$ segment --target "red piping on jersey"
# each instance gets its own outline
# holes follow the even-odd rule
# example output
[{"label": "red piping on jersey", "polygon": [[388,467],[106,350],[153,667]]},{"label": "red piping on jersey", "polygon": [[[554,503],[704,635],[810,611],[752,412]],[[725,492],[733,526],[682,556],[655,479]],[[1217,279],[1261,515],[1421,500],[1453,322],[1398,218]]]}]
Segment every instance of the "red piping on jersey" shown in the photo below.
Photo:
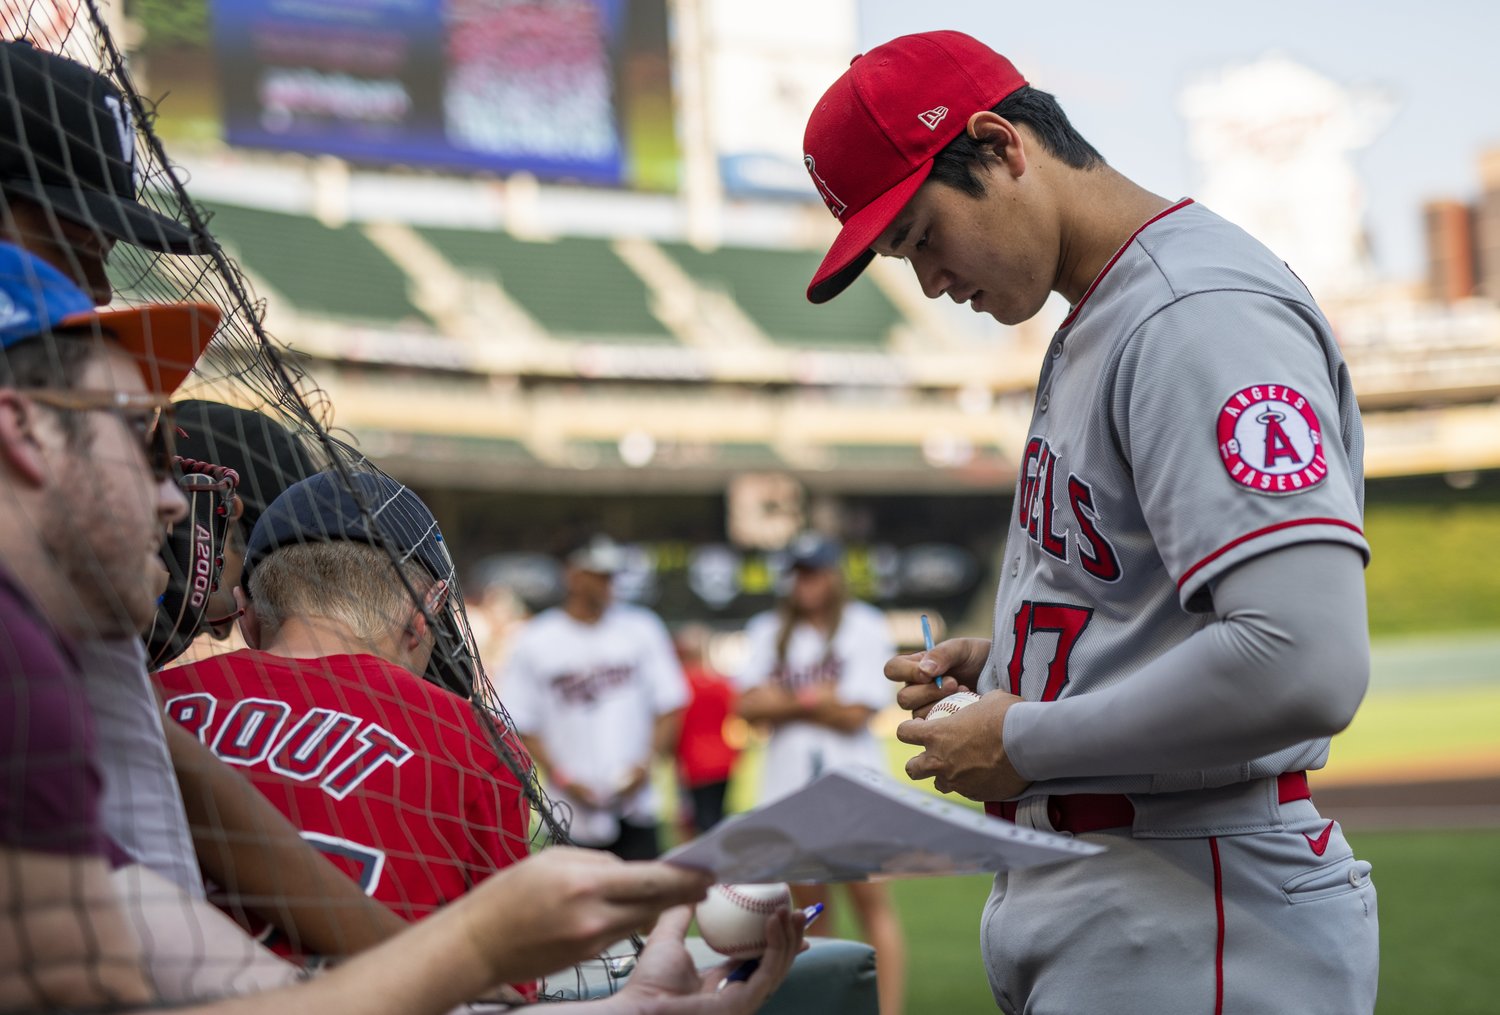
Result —
[{"label": "red piping on jersey", "polygon": [[1332,525],[1346,528],[1362,536],[1363,532],[1358,526],[1341,519],[1334,518],[1315,517],[1277,523],[1238,537],[1209,554],[1188,569],[1176,584],[1180,590],[1197,571],[1232,549],[1248,541],[1279,530],[1302,525]]},{"label": "red piping on jersey", "polygon": [[1224,998],[1224,973],[1223,960],[1225,936],[1225,915],[1223,901],[1222,871],[1219,851],[1216,837],[1209,837],[1214,876],[1214,893],[1216,916],[1215,981],[1215,994],[1214,1015],[1222,1015]]},{"label": "red piping on jersey", "polygon": [[1071,324],[1090,296],[1108,273],[1141,232],[1157,221],[1186,206],[1193,203],[1193,199],[1187,198],[1159,213],[1138,227],[1120,247],[1096,276],[1080,300],[1071,310],[1059,326],[1059,331]]}]

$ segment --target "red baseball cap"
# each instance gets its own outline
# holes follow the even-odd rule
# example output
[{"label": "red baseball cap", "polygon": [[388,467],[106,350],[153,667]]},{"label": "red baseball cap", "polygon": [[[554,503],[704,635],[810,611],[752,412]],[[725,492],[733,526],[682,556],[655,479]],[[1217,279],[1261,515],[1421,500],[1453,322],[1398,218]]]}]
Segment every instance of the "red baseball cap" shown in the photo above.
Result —
[{"label": "red baseball cap", "polygon": [[869,248],[930,175],[935,154],[965,130],[971,114],[991,108],[1028,83],[1007,59],[968,35],[951,30],[902,36],[854,58],[850,66],[822,97],[809,118],[804,138],[804,162],[819,193],[843,227],[808,287],[807,298],[814,304],[831,300],[857,278],[874,256]]}]

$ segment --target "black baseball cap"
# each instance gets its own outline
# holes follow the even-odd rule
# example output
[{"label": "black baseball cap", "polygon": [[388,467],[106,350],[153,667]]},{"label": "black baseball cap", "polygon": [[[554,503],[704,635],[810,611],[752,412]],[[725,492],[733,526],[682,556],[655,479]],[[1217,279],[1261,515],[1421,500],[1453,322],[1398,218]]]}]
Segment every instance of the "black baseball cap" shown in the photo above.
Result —
[{"label": "black baseball cap", "polygon": [[260,412],[212,401],[191,399],[174,402],[178,454],[235,470],[239,477],[237,492],[243,503],[241,522],[246,532],[251,531],[267,507],[290,486],[319,472],[306,444],[273,417]]},{"label": "black baseball cap", "polygon": [[247,588],[252,570],[278,548],[314,542],[343,541],[361,542],[389,550],[403,562],[415,559],[434,580],[448,582],[449,593],[443,609],[434,616],[436,644],[425,676],[441,686],[467,697],[474,686],[474,666],[454,606],[460,598],[455,569],[437,522],[423,501],[414,492],[390,477],[378,472],[356,472],[348,480],[331,470],[316,474],[289,487],[268,506],[253,528],[247,544],[242,583]]},{"label": "black baseball cap", "polygon": [[118,240],[151,250],[181,254],[205,252],[196,234],[186,226],[138,201],[135,127],[129,103],[106,77],[75,61],[40,49],[21,39],[0,42],[0,190],[50,207],[59,216]]}]

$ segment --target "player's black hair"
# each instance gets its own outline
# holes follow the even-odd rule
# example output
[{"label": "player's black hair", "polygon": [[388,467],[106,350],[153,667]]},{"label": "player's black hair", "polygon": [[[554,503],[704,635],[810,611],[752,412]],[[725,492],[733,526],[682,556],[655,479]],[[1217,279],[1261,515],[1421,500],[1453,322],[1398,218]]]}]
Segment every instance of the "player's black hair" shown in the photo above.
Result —
[{"label": "player's black hair", "polygon": [[[1048,152],[1070,167],[1085,170],[1105,166],[1105,160],[1095,148],[1077,132],[1052,94],[1027,86],[1023,86],[992,109],[994,113],[1013,123],[1026,125]],[[990,145],[972,138],[966,130],[937,153],[928,179],[943,183],[972,197],[981,197],[984,192],[984,183],[975,170],[976,166],[996,157]]]}]

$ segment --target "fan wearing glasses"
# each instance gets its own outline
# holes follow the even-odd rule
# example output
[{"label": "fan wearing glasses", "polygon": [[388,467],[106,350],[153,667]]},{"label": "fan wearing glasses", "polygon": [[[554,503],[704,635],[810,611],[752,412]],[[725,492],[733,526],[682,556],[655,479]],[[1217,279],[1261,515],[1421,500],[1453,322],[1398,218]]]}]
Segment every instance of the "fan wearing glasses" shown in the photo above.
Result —
[{"label": "fan wearing glasses", "polygon": [[136,309],[96,312],[91,301],[52,267],[8,244],[0,246],[0,337],[5,353],[0,365],[0,447],[9,494],[0,499],[0,543],[7,566],[49,616],[61,619],[68,635],[89,639],[133,636],[150,623],[167,576],[158,553],[168,525],[184,516],[187,504],[172,475],[173,431],[162,417],[169,409],[168,393],[186,376],[218,324],[219,311],[210,305],[158,305]]}]

